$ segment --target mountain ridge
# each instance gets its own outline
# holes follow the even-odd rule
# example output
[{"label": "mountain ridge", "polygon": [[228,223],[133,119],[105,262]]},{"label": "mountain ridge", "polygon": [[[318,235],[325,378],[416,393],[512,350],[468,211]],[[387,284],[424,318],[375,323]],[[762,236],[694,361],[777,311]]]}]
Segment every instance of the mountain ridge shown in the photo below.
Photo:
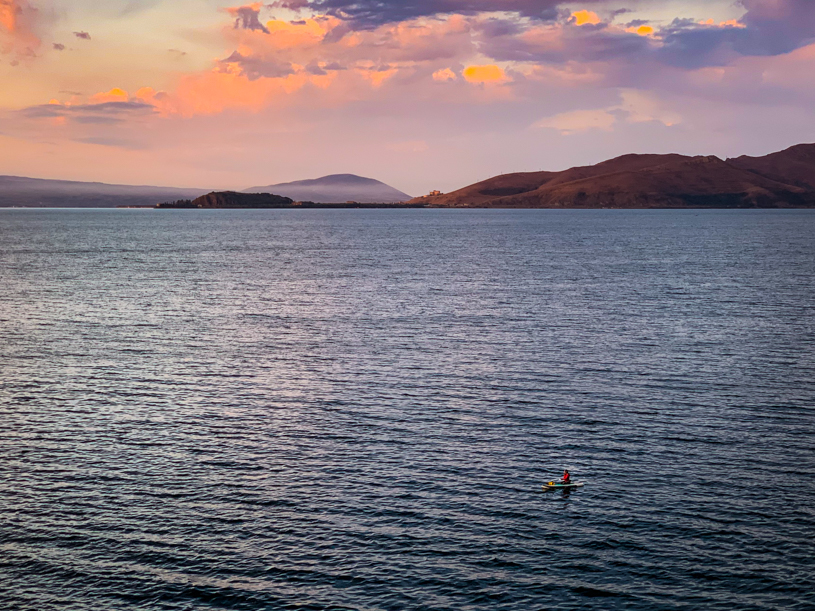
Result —
[{"label": "mountain ridge", "polygon": [[588,166],[579,166],[559,172],[537,172],[506,174],[487,179],[446,194],[426,196],[412,200],[436,207],[549,208],[663,208],[702,207],[815,207],[815,144],[803,144],[761,157],[742,157],[724,160],[714,156],[688,156],[676,154],[628,154]]}]

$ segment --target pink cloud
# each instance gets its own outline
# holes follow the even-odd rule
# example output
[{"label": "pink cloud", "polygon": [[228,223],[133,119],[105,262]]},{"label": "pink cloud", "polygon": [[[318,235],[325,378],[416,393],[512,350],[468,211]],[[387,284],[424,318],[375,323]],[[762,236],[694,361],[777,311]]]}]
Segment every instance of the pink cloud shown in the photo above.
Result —
[{"label": "pink cloud", "polygon": [[16,60],[33,58],[41,45],[41,39],[34,33],[38,17],[38,11],[25,0],[0,0],[0,53],[12,55]]}]

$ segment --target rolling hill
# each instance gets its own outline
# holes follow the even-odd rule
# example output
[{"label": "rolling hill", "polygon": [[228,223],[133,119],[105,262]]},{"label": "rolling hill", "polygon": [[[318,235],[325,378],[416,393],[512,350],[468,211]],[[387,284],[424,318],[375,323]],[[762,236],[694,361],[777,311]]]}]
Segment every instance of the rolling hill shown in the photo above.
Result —
[{"label": "rolling hill", "polygon": [[447,194],[412,199],[440,207],[565,208],[671,208],[694,207],[815,207],[815,144],[798,146],[763,157],[741,157],[724,161],[714,156],[690,157],[676,154],[660,155],[627,155],[590,166],[572,168],[561,172],[537,172],[500,175]]}]

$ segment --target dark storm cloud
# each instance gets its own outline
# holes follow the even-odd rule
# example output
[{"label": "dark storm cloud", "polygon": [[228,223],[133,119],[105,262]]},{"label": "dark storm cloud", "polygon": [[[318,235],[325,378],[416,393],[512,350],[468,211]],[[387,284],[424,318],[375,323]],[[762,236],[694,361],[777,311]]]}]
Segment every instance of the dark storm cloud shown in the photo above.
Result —
[{"label": "dark storm cloud", "polygon": [[295,73],[292,64],[288,62],[278,62],[255,56],[246,56],[236,51],[219,63],[224,64],[229,64],[238,66],[243,74],[252,81],[262,78],[280,78]]}]

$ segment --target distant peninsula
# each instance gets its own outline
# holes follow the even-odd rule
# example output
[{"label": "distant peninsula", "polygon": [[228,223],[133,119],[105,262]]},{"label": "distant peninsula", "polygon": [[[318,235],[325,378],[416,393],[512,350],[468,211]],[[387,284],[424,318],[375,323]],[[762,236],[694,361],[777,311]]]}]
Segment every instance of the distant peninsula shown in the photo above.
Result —
[{"label": "distant peninsula", "polygon": [[803,144],[762,157],[742,157],[724,160],[714,156],[690,157],[676,154],[658,155],[629,154],[591,166],[577,167],[559,172],[532,172],[500,175],[446,194],[436,192],[410,201],[415,203],[424,202],[430,207],[461,208],[808,208],[815,207],[815,144]]}]

